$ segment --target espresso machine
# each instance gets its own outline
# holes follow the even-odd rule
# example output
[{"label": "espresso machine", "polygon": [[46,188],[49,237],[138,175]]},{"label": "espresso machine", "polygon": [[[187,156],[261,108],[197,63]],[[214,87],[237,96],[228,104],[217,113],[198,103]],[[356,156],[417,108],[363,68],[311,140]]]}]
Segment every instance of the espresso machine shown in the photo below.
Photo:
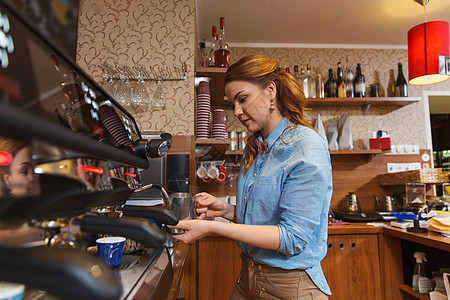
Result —
[{"label": "espresso machine", "polygon": [[[28,289],[62,299],[133,299],[149,276],[158,282],[145,289],[148,299],[164,296],[170,285],[173,272],[169,251],[164,245],[167,238],[166,232],[150,220],[174,226],[179,221],[163,207],[137,207],[126,205],[126,201],[134,193],[149,187],[156,188],[166,195],[164,188],[159,185],[141,186],[138,171],[149,167],[148,159],[164,156],[171,147],[172,135],[163,132],[159,137],[149,140],[143,139],[134,118],[81,69],[77,64],[25,19],[10,2],[1,0],[0,5],[0,281],[25,284]],[[104,234],[122,236],[144,246],[147,250],[137,261],[133,270],[112,270],[95,255],[86,251],[93,237]]]}]

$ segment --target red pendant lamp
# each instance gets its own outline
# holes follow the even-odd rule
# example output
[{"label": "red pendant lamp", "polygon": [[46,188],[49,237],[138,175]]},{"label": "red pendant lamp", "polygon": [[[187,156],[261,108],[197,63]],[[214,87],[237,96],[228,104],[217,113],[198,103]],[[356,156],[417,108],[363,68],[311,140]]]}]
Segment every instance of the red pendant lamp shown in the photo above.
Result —
[{"label": "red pendant lamp", "polygon": [[[446,80],[450,78],[450,75],[440,74],[439,69],[439,56],[449,56],[450,49],[449,44],[449,24],[444,21],[431,21],[417,25],[408,31],[408,56],[409,78],[409,83],[413,85],[422,85],[438,83]],[[426,4],[424,0],[424,8]]]}]

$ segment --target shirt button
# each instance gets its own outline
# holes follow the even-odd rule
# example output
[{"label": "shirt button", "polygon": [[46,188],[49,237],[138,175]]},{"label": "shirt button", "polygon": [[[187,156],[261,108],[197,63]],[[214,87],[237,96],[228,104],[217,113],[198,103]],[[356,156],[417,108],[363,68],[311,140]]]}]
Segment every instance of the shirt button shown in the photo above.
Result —
[{"label": "shirt button", "polygon": [[245,195],[244,199],[245,201],[247,197]]}]

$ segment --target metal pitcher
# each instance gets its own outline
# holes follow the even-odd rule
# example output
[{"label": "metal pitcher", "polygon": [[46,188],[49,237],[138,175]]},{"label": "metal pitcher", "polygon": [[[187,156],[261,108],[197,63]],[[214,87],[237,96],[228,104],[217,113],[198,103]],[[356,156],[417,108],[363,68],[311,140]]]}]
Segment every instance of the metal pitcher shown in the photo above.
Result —
[{"label": "metal pitcher", "polygon": [[358,198],[357,197],[353,192],[349,192],[348,195],[346,195],[344,200],[342,204],[342,211],[349,212],[361,212],[361,209]]},{"label": "metal pitcher", "polygon": [[381,200],[375,195],[374,194],[374,198],[376,202],[377,208],[378,211],[383,212],[394,212],[398,211],[399,207],[399,206],[395,197],[393,196],[387,196],[387,195]]}]

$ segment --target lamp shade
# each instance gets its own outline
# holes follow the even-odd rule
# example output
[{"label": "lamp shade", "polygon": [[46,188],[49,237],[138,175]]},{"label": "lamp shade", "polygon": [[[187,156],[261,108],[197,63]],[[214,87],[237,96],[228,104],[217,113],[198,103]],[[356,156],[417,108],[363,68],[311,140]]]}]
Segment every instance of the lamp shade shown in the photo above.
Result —
[{"label": "lamp shade", "polygon": [[450,75],[439,74],[439,55],[449,56],[449,24],[444,21],[432,21],[417,25],[408,31],[408,45],[409,83],[415,85],[420,85],[431,84],[441,82],[450,78]]}]

